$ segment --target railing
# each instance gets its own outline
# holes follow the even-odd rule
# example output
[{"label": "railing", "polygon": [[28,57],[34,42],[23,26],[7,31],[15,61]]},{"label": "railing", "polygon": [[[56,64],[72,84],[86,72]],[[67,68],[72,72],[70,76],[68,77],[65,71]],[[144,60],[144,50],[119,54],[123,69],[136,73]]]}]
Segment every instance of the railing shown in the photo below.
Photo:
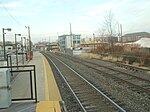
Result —
[{"label": "railing", "polygon": [[[22,74],[25,75],[29,75],[29,76],[28,80],[29,78],[29,84],[30,82],[29,86],[30,84],[30,96],[25,98],[16,98],[11,100],[14,101],[18,101],[31,100],[37,102],[37,91],[36,76],[35,65],[31,65],[19,66],[14,66],[9,65],[1,67],[0,68],[0,69],[4,68],[8,68],[9,69],[10,67],[10,71],[12,79],[13,81],[15,78],[15,77]],[[23,74],[24,73],[25,73],[27,74]]]}]

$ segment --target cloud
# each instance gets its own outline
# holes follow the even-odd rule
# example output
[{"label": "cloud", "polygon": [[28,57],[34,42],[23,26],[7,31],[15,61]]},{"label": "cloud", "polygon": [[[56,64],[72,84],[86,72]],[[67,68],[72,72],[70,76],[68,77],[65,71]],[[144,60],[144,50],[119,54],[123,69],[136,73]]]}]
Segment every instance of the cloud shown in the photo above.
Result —
[{"label": "cloud", "polygon": [[18,8],[19,6],[19,8],[25,5],[21,3],[23,2],[17,1],[12,1],[10,2],[0,2],[2,3],[4,7],[9,8]]},{"label": "cloud", "polygon": [[[24,24],[30,24],[34,30],[34,33],[43,32],[43,33],[50,32],[69,32],[69,24],[71,21],[73,31],[76,32],[82,31],[83,32],[89,31],[93,32],[95,29],[95,31],[99,29],[104,20],[104,16],[106,12],[111,10],[114,14],[115,19],[123,26],[123,32],[133,32],[137,30],[141,31],[146,29],[150,31],[149,25],[150,23],[149,19],[150,17],[150,12],[149,14],[150,8],[150,0],[97,0],[10,0],[9,2],[7,1],[3,2],[4,5],[8,10],[11,14],[13,16],[19,21],[20,21]],[[11,22],[9,15],[8,15],[5,10],[0,10],[1,15],[0,16],[2,21],[6,21],[4,20],[10,21],[9,24],[14,23],[16,23],[12,20]],[[2,22],[2,24],[8,24],[8,22],[6,23]]]},{"label": "cloud", "polygon": [[[141,30],[145,28],[150,23],[148,19],[149,17],[150,19],[150,12],[149,14],[150,6],[150,1],[146,1],[126,0],[122,1],[118,0],[110,0],[112,1],[107,1],[103,3],[97,5],[84,10],[82,8],[82,11],[84,11],[87,18],[91,18],[91,20],[94,20],[95,18],[95,22],[103,22],[105,13],[107,11],[112,10],[112,11],[114,14],[115,19],[120,22],[120,23],[124,25],[124,30],[127,32],[131,31]],[[144,25],[145,23],[145,27]],[[135,27],[136,25],[136,29]],[[147,27],[146,29],[148,29]]]}]

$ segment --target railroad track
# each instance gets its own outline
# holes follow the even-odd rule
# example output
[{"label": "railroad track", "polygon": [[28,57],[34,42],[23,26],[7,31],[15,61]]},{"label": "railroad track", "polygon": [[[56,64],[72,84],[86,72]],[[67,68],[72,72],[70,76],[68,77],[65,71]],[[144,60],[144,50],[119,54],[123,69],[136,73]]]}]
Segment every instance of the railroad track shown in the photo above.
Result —
[{"label": "railroad track", "polygon": [[57,58],[49,54],[45,54],[44,52],[44,54],[47,58],[49,60],[52,62],[59,72],[59,73],[61,76],[65,81],[75,97],[79,104],[83,112],[114,112],[118,111],[121,112],[125,112],[125,110],[119,105],[109,97],[102,92],[102,91],[98,89],[87,80],[74,70],[66,64]]},{"label": "railroad track", "polygon": [[92,62],[86,61],[76,57],[73,57],[62,54],[56,54],[58,55],[65,58],[66,59],[68,59],[77,63],[79,63],[85,66],[94,70],[99,73],[103,73],[105,76],[106,77],[114,79],[114,80],[120,84],[121,84],[125,85],[124,84],[130,89],[133,91],[134,91],[140,94],[143,93],[149,94],[148,95],[149,97],[150,93],[150,80],[140,77],[137,76],[130,73],[125,72],[118,69],[116,69],[112,67],[102,65]]}]

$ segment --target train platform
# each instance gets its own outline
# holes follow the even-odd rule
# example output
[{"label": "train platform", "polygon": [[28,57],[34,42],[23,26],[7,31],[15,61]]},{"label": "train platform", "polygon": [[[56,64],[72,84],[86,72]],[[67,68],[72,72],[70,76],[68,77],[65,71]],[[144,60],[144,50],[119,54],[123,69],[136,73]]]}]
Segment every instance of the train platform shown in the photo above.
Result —
[{"label": "train platform", "polygon": [[[33,60],[29,61],[30,62],[26,65],[35,65],[36,76],[36,80],[37,84],[36,83],[37,91],[37,102],[29,101],[12,101],[12,103],[9,107],[9,108],[4,109],[0,109],[0,112],[61,112],[61,107],[60,102],[62,101],[61,96],[54,77],[51,68],[48,63],[46,59],[42,54],[38,52],[34,52],[33,56]],[[30,83],[29,76],[24,74],[27,74],[25,73],[18,73],[20,74],[16,76],[12,83],[12,99],[23,98],[27,98],[29,95],[30,97]],[[35,87],[32,88],[35,89]],[[34,95],[33,97],[35,97]]]}]

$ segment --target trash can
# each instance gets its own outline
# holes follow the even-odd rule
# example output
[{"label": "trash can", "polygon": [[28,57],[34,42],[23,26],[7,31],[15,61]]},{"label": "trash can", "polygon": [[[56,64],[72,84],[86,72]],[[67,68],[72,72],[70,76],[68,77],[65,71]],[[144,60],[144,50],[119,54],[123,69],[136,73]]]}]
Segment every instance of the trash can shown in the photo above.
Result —
[{"label": "trash can", "polygon": [[28,60],[32,60],[33,59],[33,55],[32,54],[28,54],[27,57]]},{"label": "trash can", "polygon": [[10,73],[10,69],[6,68],[0,68],[0,108],[8,108],[11,104],[12,103],[11,98],[11,91],[10,76],[11,76]]}]

